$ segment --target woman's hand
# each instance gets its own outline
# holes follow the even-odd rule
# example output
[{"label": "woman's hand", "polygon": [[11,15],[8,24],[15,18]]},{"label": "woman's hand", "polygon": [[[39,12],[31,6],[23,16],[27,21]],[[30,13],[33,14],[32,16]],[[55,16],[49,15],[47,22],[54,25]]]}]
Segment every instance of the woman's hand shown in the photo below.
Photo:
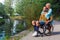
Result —
[{"label": "woman's hand", "polygon": [[47,21],[45,23],[47,24],[51,21]]}]

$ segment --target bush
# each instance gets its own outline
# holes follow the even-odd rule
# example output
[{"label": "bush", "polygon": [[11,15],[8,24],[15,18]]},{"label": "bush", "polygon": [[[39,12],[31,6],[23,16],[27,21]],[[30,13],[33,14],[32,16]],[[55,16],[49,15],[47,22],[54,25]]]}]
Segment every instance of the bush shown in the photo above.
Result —
[{"label": "bush", "polygon": [[6,21],[2,18],[0,18],[0,26],[4,24],[5,22]]},{"label": "bush", "polygon": [[19,32],[24,30],[25,29],[22,23],[19,23],[17,26],[16,31]]}]

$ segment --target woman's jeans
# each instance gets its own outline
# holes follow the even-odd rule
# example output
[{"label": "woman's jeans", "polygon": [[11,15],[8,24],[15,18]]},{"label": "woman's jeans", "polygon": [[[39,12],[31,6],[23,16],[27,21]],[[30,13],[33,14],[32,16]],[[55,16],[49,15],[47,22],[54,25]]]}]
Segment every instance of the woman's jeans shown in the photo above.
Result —
[{"label": "woman's jeans", "polygon": [[34,26],[34,31],[39,31],[39,27],[38,26]]},{"label": "woman's jeans", "polygon": [[[36,26],[34,26],[34,31],[36,31],[41,34],[41,32],[39,30],[39,26],[34,25]],[[44,25],[46,23],[44,22],[40,22],[40,25]]]}]

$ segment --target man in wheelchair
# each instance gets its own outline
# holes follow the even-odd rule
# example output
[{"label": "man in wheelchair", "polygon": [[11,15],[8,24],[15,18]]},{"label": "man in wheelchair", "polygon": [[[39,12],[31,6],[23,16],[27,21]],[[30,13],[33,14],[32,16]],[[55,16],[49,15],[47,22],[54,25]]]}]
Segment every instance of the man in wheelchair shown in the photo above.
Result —
[{"label": "man in wheelchair", "polygon": [[47,3],[45,7],[43,7],[43,10],[40,16],[39,20],[35,21],[37,20],[33,20],[32,23],[33,27],[34,25],[34,31],[35,31],[32,36],[37,36],[39,32],[41,34],[43,34],[39,31],[39,27],[41,27],[43,30],[42,26],[46,24],[48,27],[49,28],[47,28],[49,32],[51,31],[52,23],[52,18],[53,20],[52,15],[52,9],[50,7],[50,3]]}]

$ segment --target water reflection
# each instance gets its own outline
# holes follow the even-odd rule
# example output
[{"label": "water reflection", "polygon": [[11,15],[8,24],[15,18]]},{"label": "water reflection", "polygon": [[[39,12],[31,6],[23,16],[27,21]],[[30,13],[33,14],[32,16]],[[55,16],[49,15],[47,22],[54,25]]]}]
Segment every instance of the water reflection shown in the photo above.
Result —
[{"label": "water reflection", "polygon": [[23,23],[24,28],[26,28],[26,25],[27,27],[25,20]]},{"label": "water reflection", "polygon": [[5,31],[2,31],[0,34],[0,40],[5,40]]},{"label": "water reflection", "polygon": [[12,31],[12,35],[16,34],[18,29],[17,30],[17,25],[23,23],[23,27],[26,28],[26,22],[24,20],[23,22],[19,20],[14,20],[13,25],[13,27],[11,31]]},{"label": "water reflection", "polygon": [[10,24],[10,19],[5,19],[5,23]]},{"label": "water reflection", "polygon": [[16,33],[16,29],[17,25],[19,22],[18,20],[14,20],[12,31],[12,35]]}]

